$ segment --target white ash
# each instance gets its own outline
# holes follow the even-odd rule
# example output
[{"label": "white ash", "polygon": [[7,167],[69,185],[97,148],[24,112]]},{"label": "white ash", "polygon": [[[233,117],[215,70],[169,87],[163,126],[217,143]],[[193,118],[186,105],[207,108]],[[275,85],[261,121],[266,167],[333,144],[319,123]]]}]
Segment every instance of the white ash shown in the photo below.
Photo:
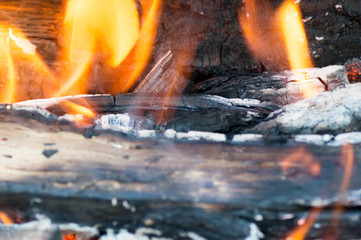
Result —
[{"label": "white ash", "polygon": [[[99,240],[171,240],[173,239],[161,237],[162,233],[158,230],[153,229],[149,228],[138,228],[134,234],[129,232],[128,231],[123,229],[121,230],[116,234],[115,235],[114,230],[110,229],[107,230],[107,234],[101,237]],[[153,236],[148,236],[148,235],[152,235]]]},{"label": "white ash", "polygon": [[194,131],[190,131],[186,133],[178,132],[180,133],[176,133],[176,139],[180,140],[184,140],[197,141],[202,140],[216,142],[225,142],[227,139],[225,134],[209,132]]},{"label": "white ash", "polygon": [[259,134],[238,134],[233,136],[232,142],[237,143],[253,142],[257,141],[261,141],[263,139],[263,135]]},{"label": "white ash", "polygon": [[255,223],[251,223],[249,227],[250,229],[249,236],[246,237],[245,240],[259,240],[264,238],[265,236],[259,229],[257,225]]},{"label": "white ash", "polygon": [[197,234],[193,232],[187,232],[185,233],[181,233],[180,236],[183,237],[187,237],[191,239],[192,240],[207,240],[201,236],[200,236]]},{"label": "white ash", "polygon": [[265,121],[248,131],[252,133],[280,134],[304,134],[325,133],[336,134],[355,131],[361,131],[361,103],[361,83],[355,84],[349,85],[343,88],[339,88],[333,91],[325,92],[311,98],[303,100],[293,104],[288,105],[279,110],[272,113],[267,117]]},{"label": "white ash", "polygon": [[45,216],[41,215],[37,215],[37,220],[26,223],[19,224],[5,225],[0,225],[0,239],[17,239],[21,240],[26,239],[49,240],[61,240],[61,233],[66,234],[73,233],[77,235],[77,240],[86,240],[99,235],[99,233],[97,229],[91,227],[81,226],[77,224],[72,223],[66,224],[57,224],[53,223],[50,219]]},{"label": "white ash", "polygon": [[306,134],[302,135],[296,135],[294,138],[295,141],[298,142],[306,143],[316,145],[324,145],[326,144],[334,138],[334,136],[329,134],[322,135],[314,134]]},{"label": "white ash", "polygon": [[123,113],[125,114],[107,114],[102,116],[96,123],[98,126],[98,124],[104,128],[121,127],[128,127],[126,128],[134,127],[134,124],[132,124],[131,118],[128,113]]},{"label": "white ash", "polygon": [[164,133],[164,137],[170,139],[175,139],[177,134],[177,132],[173,129],[167,129]]},{"label": "white ash", "polygon": [[361,142],[361,132],[352,132],[348,133],[344,133],[336,135],[324,134],[325,135],[311,134],[298,135],[294,136],[294,141],[304,143],[316,145],[337,146],[342,146],[348,143],[353,144],[360,144]]}]

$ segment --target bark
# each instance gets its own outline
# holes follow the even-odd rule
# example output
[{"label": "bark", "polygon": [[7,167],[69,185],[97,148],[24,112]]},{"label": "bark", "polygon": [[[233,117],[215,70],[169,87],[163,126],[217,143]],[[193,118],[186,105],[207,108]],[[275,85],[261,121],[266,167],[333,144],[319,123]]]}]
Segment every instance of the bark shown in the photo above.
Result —
[{"label": "bark", "polygon": [[213,78],[195,85],[192,90],[192,92],[199,93],[203,93],[221,96],[227,98],[247,98],[256,99],[265,102],[270,102],[280,106],[282,106],[302,100],[304,98],[300,86],[303,86],[306,91],[315,90],[320,93],[326,91],[335,89],[339,87],[343,87],[349,84],[344,66],[329,66],[324,68],[319,68],[305,69],[294,71],[286,71],[278,73],[248,74],[244,74],[243,76],[235,74],[233,75]]},{"label": "bark", "polygon": [[[110,135],[103,135],[87,139],[71,130],[59,132],[59,125],[34,121],[34,116],[6,115],[14,118],[1,118],[0,125],[1,142],[0,147],[1,174],[0,179],[0,207],[11,209],[17,209],[25,219],[32,219],[36,213],[43,213],[55,222],[75,222],[92,226],[99,224],[107,228],[115,225],[133,231],[142,226],[150,226],[163,232],[165,237],[179,238],[181,232],[194,232],[207,239],[243,239],[250,234],[250,223],[255,223],[268,239],[279,239],[285,236],[310,209],[321,204],[325,209],[318,221],[321,227],[311,229],[310,237],[317,238],[329,230],[332,208],[337,199],[344,171],[339,162],[342,156],[340,147],[329,147],[298,144],[266,145],[261,142],[257,145],[214,143],[196,144],[192,142],[177,143],[169,140],[151,141],[131,140]],[[355,144],[353,172],[345,198],[341,203],[346,209],[341,219],[340,239],[349,239],[357,235],[359,211],[360,167],[360,146]],[[305,149],[300,159],[309,155],[313,156],[313,163],[320,164],[321,171],[319,176],[313,176],[304,161],[296,162],[285,171],[281,171],[282,162],[300,148]],[[51,158],[44,156],[44,150],[58,150]]]},{"label": "bark", "polygon": [[314,97],[286,106],[270,115],[266,120],[254,128],[247,131],[254,132],[273,134],[287,134],[328,133],[335,134],[344,132],[359,131],[361,130],[360,120],[361,116],[360,101],[360,95],[358,94],[361,89],[361,85],[360,83],[348,85],[347,87],[334,90],[335,91],[326,92]]}]

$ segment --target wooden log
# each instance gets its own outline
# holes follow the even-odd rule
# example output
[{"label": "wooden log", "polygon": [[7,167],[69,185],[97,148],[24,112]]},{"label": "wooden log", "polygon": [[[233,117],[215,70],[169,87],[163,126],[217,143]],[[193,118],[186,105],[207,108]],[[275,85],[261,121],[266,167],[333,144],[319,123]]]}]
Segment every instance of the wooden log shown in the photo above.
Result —
[{"label": "wooden log", "polygon": [[302,100],[303,96],[300,86],[301,84],[304,89],[311,89],[320,93],[328,90],[332,90],[349,84],[346,72],[344,66],[330,66],[323,68],[304,69],[295,71],[286,71],[278,73],[265,73],[254,76],[247,74],[243,76],[232,75],[213,78],[198,84],[194,86],[192,92],[197,93],[203,93],[221,96],[228,98],[248,98],[257,99],[261,101],[270,102],[282,106]]},{"label": "wooden log", "polygon": [[348,85],[347,87],[334,90],[330,92],[326,92],[314,97],[286,106],[271,114],[269,116],[266,120],[254,128],[247,131],[253,132],[273,134],[293,134],[322,133],[331,133],[335,134],[343,132],[357,131],[361,130],[359,122],[361,117],[360,98],[359,92],[361,89],[361,85],[360,83]]},{"label": "wooden log", "polygon": [[[296,225],[297,220],[315,206],[324,205],[326,210],[318,221],[320,228],[311,229],[311,236],[319,237],[326,231],[333,205],[337,199],[341,182],[344,177],[343,170],[339,163],[342,156],[340,147],[317,146],[300,144],[266,145],[261,142],[252,145],[242,144],[208,143],[196,144],[192,142],[177,143],[169,140],[136,141],[109,135],[102,135],[87,139],[82,135],[68,130],[59,132],[59,126],[40,122],[22,115],[13,115],[13,118],[0,118],[0,169],[0,206],[11,209],[20,208],[27,218],[33,218],[35,213],[41,212],[48,216],[55,222],[64,222],[75,221],[82,224],[93,225],[100,223],[105,227],[118,226],[132,231],[141,226],[151,226],[162,231],[165,237],[175,238],[185,232],[194,232],[207,239],[243,239],[250,234],[250,224],[255,223],[268,239],[281,239]],[[360,181],[360,145],[354,145],[354,166],[349,188],[342,203],[346,211],[342,219],[341,237],[354,237],[358,232],[352,232],[355,217],[360,217],[361,212],[353,209],[360,207],[359,197]],[[318,176],[312,176],[305,162],[298,162],[285,172],[282,171],[282,162],[300,148],[305,148],[304,154],[313,157],[314,163],[319,164],[321,171]],[[44,155],[44,150],[58,150],[50,158]]]}]

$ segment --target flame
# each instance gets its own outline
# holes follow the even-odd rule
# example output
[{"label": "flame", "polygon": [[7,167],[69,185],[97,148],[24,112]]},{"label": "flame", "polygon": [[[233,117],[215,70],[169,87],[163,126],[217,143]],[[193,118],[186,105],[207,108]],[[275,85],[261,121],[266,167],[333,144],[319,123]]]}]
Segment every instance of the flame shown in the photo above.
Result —
[{"label": "flame", "polygon": [[89,106],[83,106],[88,104],[84,101],[81,106],[81,104],[78,104],[68,100],[65,100],[60,103],[60,105],[64,110],[68,114],[72,115],[75,117],[76,121],[79,125],[85,125],[88,123],[92,122],[96,117],[96,113],[91,110]]},{"label": "flame", "polygon": [[[308,44],[307,39],[302,20],[301,12],[299,6],[291,0],[286,0],[278,10],[277,13],[277,21],[280,22],[283,37],[291,69],[295,69],[310,68],[313,66],[309,52]],[[307,98],[313,97],[319,93],[317,90],[309,86],[303,84],[299,84],[301,90],[304,97]]]},{"label": "flame", "polygon": [[[302,20],[302,16],[299,6],[293,1],[289,0],[285,0],[281,6],[275,12],[268,1],[245,0],[244,5],[244,10],[240,12],[239,21],[242,28],[245,39],[253,55],[266,66],[267,70],[281,70],[285,68],[295,69],[310,68],[313,66],[309,52],[307,39]],[[317,95],[318,91],[306,84],[301,84],[303,79],[299,79],[299,86],[304,97],[307,98]],[[288,62],[284,62],[287,58]]]},{"label": "flame", "polygon": [[[9,26],[0,24],[0,53],[6,61],[0,67],[0,71],[6,79],[1,79],[4,83],[0,90],[0,101],[4,103],[12,103],[21,100],[25,100],[22,93],[26,92],[26,91],[29,86],[19,86],[18,79],[18,68],[22,67],[20,63],[26,64],[26,67],[31,69],[32,73],[36,74],[38,79],[46,79],[45,87],[42,91],[46,92],[56,84],[56,80],[52,73],[36,52],[36,46],[31,43],[20,30]],[[22,76],[23,81],[30,82],[33,76]]]},{"label": "flame", "polygon": [[309,68],[313,66],[309,53],[308,44],[307,39],[302,20],[301,12],[297,4],[290,0],[286,0],[282,5],[277,12],[277,18],[281,25],[282,32],[291,68],[294,69]]},{"label": "flame", "polygon": [[313,225],[322,211],[322,208],[315,208],[311,210],[303,224],[302,224],[293,230],[285,239],[288,240],[303,240],[306,236],[309,230]]},{"label": "flame", "polygon": [[162,0],[154,0],[151,2],[146,0],[142,0],[141,3],[142,9],[144,12],[142,19],[142,23],[139,40],[135,50],[135,54],[130,64],[134,67],[130,75],[126,77],[126,81],[123,81],[121,85],[113,87],[117,93],[125,93],[129,91],[134,85],[139,76],[141,75],[150,58],[152,51],[152,46],[153,46],[157,31],[157,28],[160,16],[159,12],[161,12],[162,6]]},{"label": "flame", "polygon": [[343,210],[343,203],[345,199],[346,193],[349,187],[353,169],[354,161],[354,153],[353,146],[348,143],[344,145],[343,144],[341,160],[341,164],[345,167],[342,181],[340,187],[337,203],[335,205],[332,215],[332,219],[331,226],[333,227],[332,231],[334,236],[337,235],[337,228],[339,224],[340,218],[342,214]]},{"label": "flame", "polygon": [[239,22],[243,31],[243,35],[250,50],[254,57],[258,60],[265,66],[266,70],[276,70],[276,71],[288,69],[287,54],[285,50],[282,37],[277,28],[273,9],[269,1],[244,0],[244,8],[239,13]]},{"label": "flame", "polygon": [[5,56],[6,62],[6,67],[7,75],[6,73],[7,78],[4,87],[1,91],[0,97],[0,101],[3,103],[13,103],[15,100],[15,94],[17,82],[16,79],[16,74],[13,59],[11,53],[9,42],[5,36],[1,36],[0,39],[0,54],[4,56]]},{"label": "flame", "polygon": [[64,57],[70,67],[70,77],[68,77],[66,82],[55,96],[60,96],[71,93],[76,94],[84,93],[86,88],[83,84],[79,84],[81,79],[87,72],[98,50],[106,57],[106,63],[112,67],[117,67],[126,57],[134,46],[139,36],[139,19],[136,5],[133,0],[108,0],[104,1],[94,0],[68,0],[66,7],[66,12],[63,25],[65,42]]},{"label": "flame", "polygon": [[4,212],[0,211],[0,222],[7,225],[9,224],[13,224],[14,222],[10,217],[9,215]]},{"label": "flame", "polygon": [[281,161],[280,164],[282,171],[286,174],[289,168],[294,167],[299,167],[304,169],[312,175],[314,176],[318,176],[319,175],[321,171],[321,167],[319,163],[314,161],[313,157],[307,152],[306,152],[305,148],[299,148],[299,149]]}]

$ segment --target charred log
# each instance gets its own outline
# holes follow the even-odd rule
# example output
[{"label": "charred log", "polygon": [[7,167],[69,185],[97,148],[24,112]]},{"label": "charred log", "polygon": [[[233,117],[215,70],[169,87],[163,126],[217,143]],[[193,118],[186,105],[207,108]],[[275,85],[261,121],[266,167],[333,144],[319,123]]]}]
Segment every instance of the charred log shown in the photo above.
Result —
[{"label": "charred log", "polygon": [[221,96],[227,98],[251,98],[266,102],[271,102],[280,106],[283,106],[303,99],[302,92],[299,85],[305,86],[305,89],[315,89],[319,92],[335,89],[349,84],[344,66],[331,66],[323,68],[305,69],[293,72],[287,71],[279,73],[265,73],[257,75],[246,74],[242,76],[237,75],[212,78],[198,84],[193,87],[192,92],[199,93],[203,93]]},{"label": "charred log", "polygon": [[[251,234],[251,225],[255,226],[270,239],[279,239],[285,237],[299,219],[312,208],[323,206],[325,210],[318,221],[320,228],[311,229],[310,236],[319,237],[328,231],[329,221],[333,206],[338,200],[339,183],[344,176],[339,162],[342,155],[340,147],[313,146],[288,143],[280,150],[279,145],[258,145],[214,143],[195,144],[190,142],[178,143],[171,141],[132,141],[110,135],[97,136],[90,140],[77,133],[52,131],[47,124],[25,120],[20,123],[0,121],[0,131],[2,138],[0,142],[1,179],[0,188],[0,204],[2,208],[15,209],[25,215],[24,219],[33,219],[35,214],[41,213],[46,215],[54,222],[75,222],[92,226],[101,223],[104,228],[126,228],[134,232],[137,228],[146,226],[161,230],[165,236],[181,240],[180,234],[186,232],[194,232],[207,239],[243,239]],[[342,204],[345,208],[345,212],[341,219],[340,240],[355,237],[358,222],[360,202],[360,146],[354,145],[355,161],[350,186]],[[299,148],[303,148],[322,169],[319,176],[312,176],[305,162],[299,162],[286,171],[282,171],[282,161]],[[58,149],[56,154],[48,158],[42,154],[43,149]]]},{"label": "charred log", "polygon": [[337,133],[355,131],[361,131],[360,119],[361,117],[360,100],[361,102],[359,93],[361,86],[359,83],[350,85],[344,88],[337,89],[333,91],[323,93],[317,96],[286,106],[270,115],[267,120],[249,131],[254,132],[273,134],[291,134],[324,133]]}]

